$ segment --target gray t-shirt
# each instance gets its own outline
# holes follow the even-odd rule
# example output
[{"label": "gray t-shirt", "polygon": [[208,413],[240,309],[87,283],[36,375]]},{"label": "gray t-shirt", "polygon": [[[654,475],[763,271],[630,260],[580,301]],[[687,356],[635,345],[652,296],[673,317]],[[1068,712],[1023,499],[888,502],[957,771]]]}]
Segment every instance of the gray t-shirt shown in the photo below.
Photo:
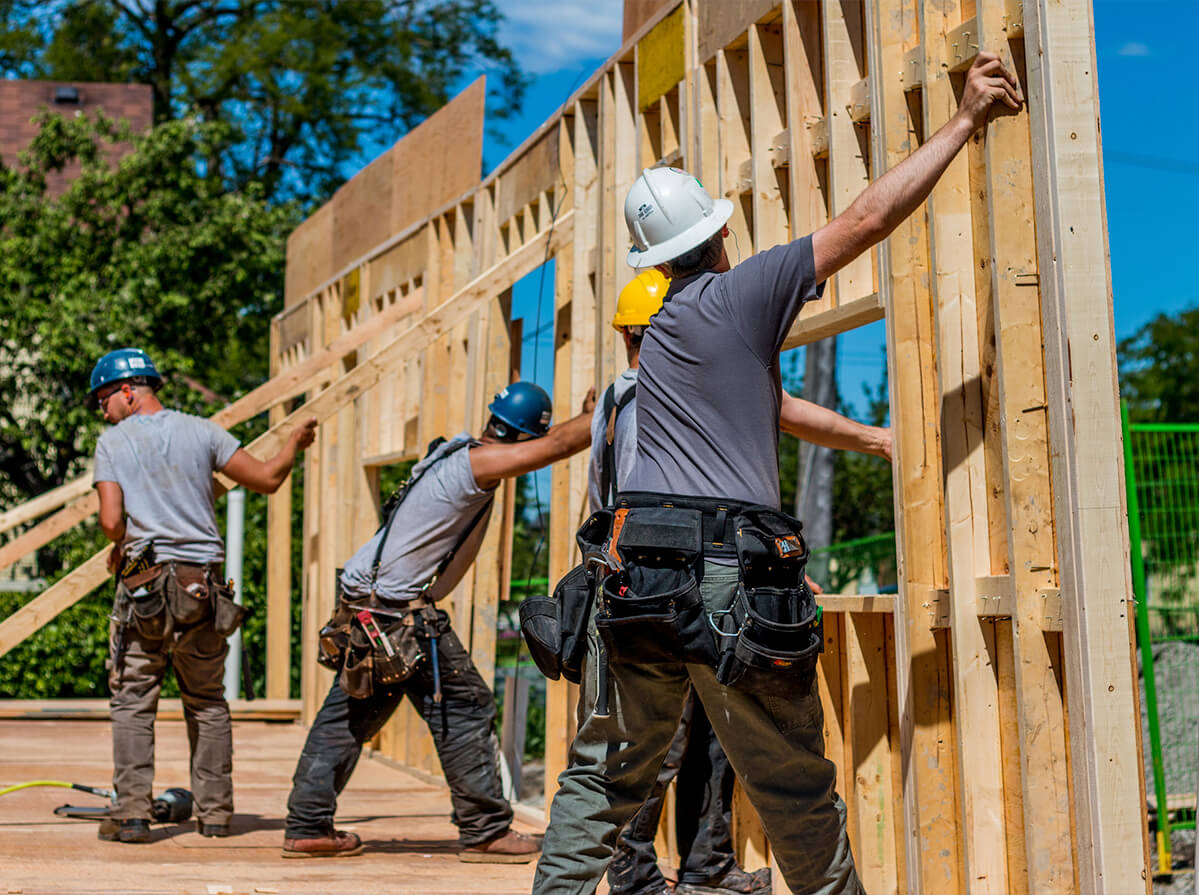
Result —
[{"label": "gray t-shirt", "polygon": [[[443,460],[443,456],[455,442],[471,440],[465,431],[438,448],[414,467],[413,474],[426,469],[400,505],[383,550],[376,589],[379,597],[403,602],[418,596],[422,587],[436,572],[441,563],[455,548],[471,523],[494,498],[495,488],[484,490],[477,487],[470,462],[470,448],[458,449]],[[350,598],[364,598],[370,594],[372,565],[382,533],[381,529],[346,562],[341,580],[343,590]],[[471,561],[479,548],[480,538],[470,538],[460,549],[471,553]],[[453,566],[464,571],[469,564],[461,551]],[[458,583],[442,581],[442,586]]]},{"label": "gray t-shirt", "polygon": [[[616,481],[618,488],[623,487],[629,476],[636,456],[636,397],[633,397],[617,417],[613,443]],[[591,450],[588,483],[590,506],[592,513],[604,506],[603,497],[600,493],[603,456],[606,443],[607,419],[604,415],[603,395],[594,410],[591,426]],[[614,398],[617,404],[637,381],[637,369],[629,368],[614,380]]]},{"label": "gray t-shirt", "polygon": [[753,256],[724,274],[705,273],[672,282],[664,306],[654,318],[641,347],[637,399],[637,455],[633,470],[620,489],[737,500],[779,507],[778,440],[781,387],[778,358],[783,341],[803,303],[819,297],[823,288],[814,282],[814,261],[810,236]]},{"label": "gray t-shirt", "polygon": [[239,440],[210,420],[171,410],[162,410],[152,414],[130,416],[100,434],[95,453],[94,482],[115,482],[121,487],[126,515],[126,534],[122,544],[127,553],[136,553],[152,539],[156,559],[206,564],[223,561],[224,546],[219,533],[214,506],[214,473],[226,465],[239,447]]}]

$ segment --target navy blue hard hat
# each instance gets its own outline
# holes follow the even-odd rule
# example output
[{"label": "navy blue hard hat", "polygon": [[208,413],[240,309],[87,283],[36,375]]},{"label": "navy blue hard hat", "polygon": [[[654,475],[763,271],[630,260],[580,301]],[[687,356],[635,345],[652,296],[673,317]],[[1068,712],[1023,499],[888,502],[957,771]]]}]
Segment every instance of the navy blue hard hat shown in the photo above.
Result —
[{"label": "navy blue hard hat", "polygon": [[145,379],[154,389],[162,385],[162,378],[149,356],[142,350],[135,348],[121,348],[108,353],[97,362],[90,376],[90,394],[94,396],[97,390],[108,384],[119,381],[138,378]]},{"label": "navy blue hard hat", "polygon": [[542,388],[530,382],[520,381],[510,385],[497,394],[488,409],[495,419],[520,432],[539,437],[547,433],[552,413],[552,407],[550,397]]}]

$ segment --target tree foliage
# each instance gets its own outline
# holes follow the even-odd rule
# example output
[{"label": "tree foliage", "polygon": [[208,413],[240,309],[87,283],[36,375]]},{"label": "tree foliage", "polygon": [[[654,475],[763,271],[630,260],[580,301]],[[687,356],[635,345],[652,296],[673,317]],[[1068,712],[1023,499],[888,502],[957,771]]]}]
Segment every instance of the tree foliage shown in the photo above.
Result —
[{"label": "tree foliage", "polygon": [[[268,205],[258,189],[232,192],[202,164],[212,146],[225,138],[224,127],[185,120],[160,126],[145,136],[133,137],[109,120],[45,116],[40,133],[17,168],[0,168],[0,391],[11,397],[0,410],[0,501],[10,505],[54,487],[82,470],[104,423],[86,404],[91,367],[101,355],[117,347],[136,344],[150,352],[169,380],[164,403],[204,415],[212,411],[202,392],[187,387],[189,378],[228,400],[266,379],[269,319],[280,307],[285,235],[298,218],[292,206]],[[81,171],[61,196],[47,195],[45,174],[77,162]],[[131,141],[134,150],[114,165],[108,158],[122,141]]]},{"label": "tree foliage", "polygon": [[1171,315],[1159,314],[1134,334],[1118,343],[1121,397],[1127,402],[1130,419],[1135,422],[1199,422],[1199,306]]},{"label": "tree foliage", "polygon": [[146,83],[153,87],[155,123],[191,116],[228,125],[213,157],[223,176],[236,185],[261,183],[268,198],[280,195],[328,196],[346,177],[346,165],[381,150],[445,103],[471,70],[483,68],[495,75],[490,112],[501,119],[517,111],[527,82],[512,55],[496,38],[502,17],[491,0],[41,0],[0,0],[0,69],[4,74],[41,79]]}]

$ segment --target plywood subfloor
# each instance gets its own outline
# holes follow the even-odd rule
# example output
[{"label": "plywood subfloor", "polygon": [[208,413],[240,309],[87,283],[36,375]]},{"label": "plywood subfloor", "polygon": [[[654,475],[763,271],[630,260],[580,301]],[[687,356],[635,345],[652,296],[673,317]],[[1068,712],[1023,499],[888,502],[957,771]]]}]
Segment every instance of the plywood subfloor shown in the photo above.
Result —
[{"label": "plywood subfloor", "polygon": [[[151,844],[133,845],[97,841],[97,822],[57,818],[52,810],[61,804],[102,805],[100,798],[66,789],[37,787],[0,796],[0,895],[56,893],[169,893],[173,895],[329,893],[387,893],[391,895],[513,895],[530,892],[534,865],[476,865],[459,862],[448,794],[442,786],[364,756],[339,804],[339,826],[360,834],[367,848],[362,855],[346,859],[286,860],[280,857],[285,801],[306,730],[298,725],[234,722],[236,814],[230,839],[200,838],[192,821],[173,827],[155,825]],[[29,780],[56,779],[105,788],[111,787],[111,735],[107,721],[50,721],[0,720],[0,788]],[[171,786],[188,786],[186,731],[181,721],[158,721],[156,794]],[[528,833],[537,830],[518,821],[516,827]]]}]

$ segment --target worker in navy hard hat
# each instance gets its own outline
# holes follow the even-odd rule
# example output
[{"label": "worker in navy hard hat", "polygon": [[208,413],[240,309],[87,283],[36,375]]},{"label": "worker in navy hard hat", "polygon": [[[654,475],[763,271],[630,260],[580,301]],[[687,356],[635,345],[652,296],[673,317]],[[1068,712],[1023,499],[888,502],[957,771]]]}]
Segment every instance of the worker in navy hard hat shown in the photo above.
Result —
[{"label": "worker in navy hard hat", "polygon": [[378,658],[369,684],[348,678],[353,654],[349,649],[323,664],[344,670],[333,683],[311,728],[294,772],[281,855],[286,858],[347,857],[362,851],[363,844],[356,833],[334,828],[337,799],[357,763],[361,749],[407,698],[429,726],[454,808],[452,820],[458,829],[459,860],[476,863],[527,863],[539,855],[540,841],[511,829],[513,810],[502,789],[494,730],[496,707],[492,692],[454,631],[447,613],[437,607],[470,569],[478,553],[500,483],[573,455],[589,445],[594,389],[586,395],[580,415],[551,427],[551,397],[536,384],[522,381],[510,384],[493,397],[483,431],[477,440],[465,432],[435,440],[404,486],[389,501],[384,525],[345,562],[339,580],[339,612],[362,623],[361,611],[376,612],[385,638],[403,626],[417,627],[422,649],[415,669],[404,679],[380,680]]},{"label": "worker in navy hard hat", "polygon": [[113,391],[105,387],[117,384],[122,384],[130,388],[136,385],[145,385],[155,391],[162,386],[163,379],[149,355],[141,349],[130,347],[110,351],[98,360],[91,373],[89,387],[89,399],[94,402],[98,402],[98,393],[104,388],[106,396]]},{"label": "worker in navy hard hat", "polygon": [[189,729],[191,784],[200,835],[210,837],[230,836],[233,805],[231,722],[223,685],[227,638],[240,624],[241,616],[224,581],[224,546],[215,515],[213,474],[219,472],[258,493],[274,493],[289,476],[297,454],[313,442],[317,420],[313,417],[295,426],[273,458],[262,460],[247,452],[231,434],[212,421],[163,407],[156,392],[164,380],[150,356],[138,348],[122,348],[102,356],[92,371],[89,394],[111,425],[98,438],[93,469],[101,530],[113,543],[108,566],[117,576],[109,639],[109,674],[114,788],[118,799],[97,833],[102,840],[132,844],[150,841],[156,709],[167,669],[172,669],[185,696],[182,707]]}]

